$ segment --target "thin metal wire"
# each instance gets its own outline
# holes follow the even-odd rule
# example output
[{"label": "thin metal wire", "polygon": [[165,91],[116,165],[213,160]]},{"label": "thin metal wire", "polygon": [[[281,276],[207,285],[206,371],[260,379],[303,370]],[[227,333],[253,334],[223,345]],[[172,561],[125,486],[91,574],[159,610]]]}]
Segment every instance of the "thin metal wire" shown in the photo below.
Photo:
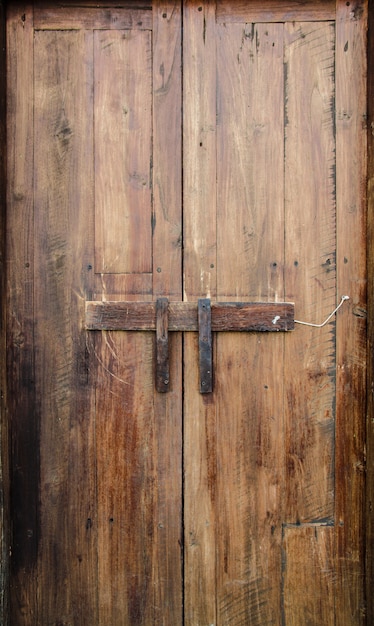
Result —
[{"label": "thin metal wire", "polygon": [[346,300],[349,300],[349,296],[345,295],[343,295],[339,304],[338,305],[326,319],[323,323],[319,324],[311,323],[303,321],[297,320],[295,318],[294,322],[300,324],[313,327],[320,328],[321,328],[326,325],[339,309]]}]

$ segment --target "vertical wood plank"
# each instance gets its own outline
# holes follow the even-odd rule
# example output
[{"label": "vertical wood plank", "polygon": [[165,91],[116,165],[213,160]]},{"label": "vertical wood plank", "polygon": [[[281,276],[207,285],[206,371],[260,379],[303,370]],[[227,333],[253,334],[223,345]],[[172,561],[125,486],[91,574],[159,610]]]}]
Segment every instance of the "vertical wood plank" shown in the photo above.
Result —
[{"label": "vertical wood plank", "polygon": [[[217,421],[217,575],[219,624],[279,624],[281,560],[282,484],[284,478],[283,453],[283,368],[284,338],[278,335],[219,333],[216,349]],[[217,75],[218,79],[217,176],[218,248],[217,278],[219,299],[239,298],[252,299],[283,299],[284,245],[283,162],[283,107],[278,104],[283,101],[283,24],[231,24],[219,26]]]},{"label": "vertical wood plank", "polygon": [[[195,0],[185,0],[183,7],[183,57],[185,61],[183,73],[183,151],[184,225],[184,299],[189,300],[201,297],[216,298],[216,82],[215,1],[199,3]],[[185,593],[184,602],[186,623],[193,625],[217,624],[216,603],[215,494],[215,427],[216,409],[213,393],[203,397],[199,392],[199,380],[198,367],[199,358],[197,338],[189,334],[184,337],[184,496],[185,557],[184,564]]]},{"label": "vertical wood plank", "polygon": [[[334,23],[287,23],[285,27],[285,142],[286,282],[286,296],[295,302],[295,314],[297,319],[314,322],[323,321],[336,305],[335,141],[334,136]],[[333,490],[334,479],[335,339],[335,318],[325,328],[315,329],[297,325],[295,332],[286,339],[287,384],[286,431],[287,479],[287,506],[286,521],[297,522],[332,519],[334,514]]]},{"label": "vertical wood plank", "polygon": [[322,624],[326,626],[335,626],[335,591],[336,575],[334,559],[334,539],[335,531],[334,527],[314,526],[300,526],[289,527],[284,528],[283,545],[284,559],[283,586],[283,599],[282,620],[288,626],[300,626],[300,624]]},{"label": "vertical wood plank", "polygon": [[339,293],[347,293],[350,297],[348,304],[337,318],[337,377],[338,389],[336,403],[337,420],[336,429],[336,504],[338,585],[336,591],[336,623],[365,624],[363,577],[364,555],[363,515],[364,511],[363,498],[365,463],[365,427],[364,422],[366,389],[365,385],[366,307],[367,290],[366,277],[366,68],[366,50],[367,2],[348,3],[337,0],[336,42],[336,109],[337,185],[338,283]]},{"label": "vertical wood plank", "polygon": [[215,33],[215,4],[212,0],[202,3],[186,0],[184,7],[183,57],[186,61],[183,74],[183,152],[184,214],[184,299],[190,299],[194,297],[216,297],[216,292],[216,176],[216,94],[215,71],[216,48]]},{"label": "vertical wood plank", "polygon": [[40,529],[39,510],[39,414],[35,394],[34,343],[33,312],[34,305],[33,288],[34,254],[33,229],[33,10],[29,3],[8,7],[7,22],[8,81],[7,86],[8,143],[7,228],[7,331],[8,337],[7,360],[7,401],[11,432],[11,515],[12,523],[11,595],[12,623],[30,626],[39,620],[37,600],[37,564]]},{"label": "vertical wood plank", "polygon": [[[97,30],[94,34],[95,80],[94,112],[95,134],[95,209],[96,213],[95,228],[96,234],[95,271],[102,273],[123,273],[150,272],[152,267],[151,222],[151,173],[152,103],[151,32],[130,30],[120,31]],[[143,243],[139,246],[140,237]]]},{"label": "vertical wood plank", "polygon": [[[153,23],[153,174],[152,178],[153,208],[153,275],[153,298],[163,295],[172,300],[182,298],[182,112],[182,75],[181,71],[182,55],[182,7],[180,2],[156,0],[152,5]],[[154,624],[160,626],[183,623],[182,561],[183,528],[182,461],[182,387],[182,336],[173,332],[169,337],[170,377],[168,394],[154,394],[155,425],[155,462],[157,469],[156,500],[154,516],[155,536],[153,558],[154,601]]]},{"label": "vertical wood plank", "polygon": [[99,626],[125,624],[134,626],[153,622],[153,607],[152,546],[155,539],[153,522],[155,511],[154,423],[153,396],[154,381],[152,336],[147,333],[127,333],[119,331],[115,333],[102,332],[96,335],[94,352],[97,362],[96,399],[96,425],[99,527],[98,564],[100,585],[99,590]]},{"label": "vertical wood plank", "polygon": [[[218,199],[217,236],[218,247],[217,262],[220,299],[236,297],[261,301],[283,299],[284,229],[283,172],[283,108],[279,103],[283,101],[283,25],[228,24],[218,26],[217,103],[217,195]],[[269,81],[270,70],[273,77]]]},{"label": "vertical wood plank", "polygon": [[91,34],[80,31],[35,31],[34,36],[35,81],[34,126],[37,141],[34,148],[35,249],[35,301],[36,387],[41,416],[40,454],[41,458],[41,527],[40,568],[38,580],[40,599],[40,623],[78,622],[82,624],[94,624],[97,620],[96,530],[94,425],[83,316],[85,300],[92,290],[93,202],[92,127],[92,62],[93,46]]},{"label": "vertical wood plank", "polygon": [[180,300],[182,296],[182,212],[181,200],[182,180],[181,112],[182,108],[181,47],[181,4],[172,0],[156,0],[153,4],[153,175],[152,193],[153,199],[153,291],[156,296],[164,295],[171,300]]},{"label": "vertical wood plank", "polygon": [[367,86],[368,120],[367,138],[368,142],[368,201],[367,248],[368,288],[368,339],[367,362],[368,367],[367,386],[367,422],[366,429],[367,473],[365,519],[366,537],[366,579],[367,623],[374,623],[374,596],[372,592],[372,582],[374,578],[374,451],[374,316],[374,131],[374,24],[374,18],[373,1],[369,0],[368,5],[368,56],[367,60],[368,68]]},{"label": "vertical wood plank", "polygon": [[3,617],[4,626],[9,623],[9,572],[10,538],[10,519],[9,480],[10,476],[9,457],[9,421],[6,409],[6,373],[7,369],[6,362],[6,348],[7,344],[6,335],[6,275],[5,271],[6,265],[6,175],[7,171],[6,122],[6,20],[4,3],[0,3],[0,10],[0,115],[0,246],[0,291],[1,295],[0,316],[0,352],[1,356],[0,375],[1,396],[0,401],[0,613]]}]

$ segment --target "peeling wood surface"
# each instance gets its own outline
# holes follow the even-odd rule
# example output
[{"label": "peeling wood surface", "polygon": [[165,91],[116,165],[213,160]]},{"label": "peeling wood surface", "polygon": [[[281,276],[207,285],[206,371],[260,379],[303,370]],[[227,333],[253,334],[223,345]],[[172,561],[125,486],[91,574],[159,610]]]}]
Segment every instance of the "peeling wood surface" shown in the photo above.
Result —
[{"label": "peeling wood surface", "polygon": [[[366,233],[366,2],[228,2],[140,3],[118,2],[113,8],[83,0],[61,7],[43,2],[8,7],[8,181],[7,255],[8,411],[11,417],[12,545],[10,596],[12,626],[78,623],[83,626],[267,625],[334,624],[365,626],[363,507],[365,465]],[[199,349],[197,300],[211,299],[214,393],[199,394]],[[159,359],[164,380],[169,358],[169,393],[156,392],[156,311],[159,298],[168,298],[168,317],[159,315]],[[293,329],[293,318],[318,321],[330,313],[343,293],[351,300],[323,329],[296,326],[293,333],[265,332]]]}]

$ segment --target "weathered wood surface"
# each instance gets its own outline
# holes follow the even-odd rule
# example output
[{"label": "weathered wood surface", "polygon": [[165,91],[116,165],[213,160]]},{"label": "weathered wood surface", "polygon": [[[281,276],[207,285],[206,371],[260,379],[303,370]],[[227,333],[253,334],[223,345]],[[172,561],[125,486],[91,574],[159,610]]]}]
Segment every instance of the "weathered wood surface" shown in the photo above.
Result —
[{"label": "weathered wood surface", "polygon": [[37,610],[37,565],[40,531],[40,517],[38,504],[40,475],[39,460],[39,448],[40,417],[35,390],[34,309],[33,278],[34,267],[33,184],[32,157],[34,136],[33,121],[32,5],[27,3],[7,9],[7,71],[14,79],[7,87],[7,142],[7,213],[7,360],[7,405],[11,438],[11,492],[12,552],[10,582],[11,623],[32,626],[39,618]]},{"label": "weathered wood surface", "polygon": [[[284,368],[284,337],[266,333],[262,335],[218,335],[216,345],[216,455],[217,559],[216,563],[218,624],[275,624],[280,618],[276,608],[281,604],[280,587],[272,582],[281,579],[282,566],[280,553],[284,467],[283,442]],[[268,298],[284,299],[283,122],[283,59],[283,28],[281,24],[254,25],[242,23],[217,26],[217,226],[218,254],[217,299],[244,299],[249,295],[256,300]]]},{"label": "weathered wood surface", "polygon": [[94,233],[93,208],[93,162],[87,158],[93,142],[92,77],[92,33],[82,31],[34,31],[33,46],[26,54],[34,54],[34,122],[35,138],[33,170],[35,258],[34,285],[35,384],[40,417],[40,537],[37,581],[40,596],[37,604],[38,622],[79,621],[84,624],[97,622],[97,527],[95,457],[95,423],[93,417],[93,399],[83,320],[85,299],[92,291],[92,250]]},{"label": "weathered wood surface", "polygon": [[[335,591],[336,573],[334,557],[334,540],[335,530],[332,526],[316,525],[291,525],[284,528],[282,545],[284,553],[284,582],[283,586],[284,604],[284,622],[289,626],[299,626],[303,624],[322,624],[329,626],[335,626]],[[342,624],[350,624],[347,619]]]},{"label": "weathered wood surface", "polygon": [[168,391],[170,378],[169,361],[168,327],[168,302],[166,298],[161,298],[156,300],[156,388],[158,392],[164,392]]},{"label": "weathered wood surface", "polygon": [[231,2],[224,0],[217,0],[217,21],[223,23],[236,22],[243,23],[270,23],[306,21],[314,22],[318,21],[335,20],[335,0],[289,0],[285,2],[282,0],[251,0],[251,2],[246,2],[242,0]]},{"label": "weathered wood surface", "polygon": [[[374,236],[374,135],[372,130],[374,126],[374,73],[372,69],[374,65],[374,17],[373,4],[370,0],[368,7],[368,94],[367,98],[368,108],[367,138],[368,144],[368,205],[367,210],[368,222],[367,226],[368,280],[368,305],[367,309],[368,341],[367,359],[368,363],[367,390],[374,389],[374,248],[373,244]],[[374,595],[372,591],[372,582],[374,578],[374,456],[370,451],[374,450],[374,396],[370,391],[367,395],[366,444],[367,455],[366,460],[366,505],[363,513],[366,536],[366,550],[365,560],[367,611],[367,623],[374,623]]]},{"label": "weathered wood surface", "polygon": [[[298,303],[297,320],[324,319],[336,307],[336,240],[334,108],[334,38],[335,28],[333,23],[285,24],[285,116],[285,185],[286,291]],[[334,513],[334,414],[336,385],[335,334],[335,319],[323,329],[298,328],[299,332],[286,342],[286,368],[285,372],[287,395],[285,414],[287,465],[286,521],[292,523],[333,519]]]},{"label": "weathered wood surface", "polygon": [[[151,12],[143,5],[105,9],[84,1],[60,8],[37,3],[33,29],[31,4],[8,6],[8,181],[7,256],[8,407],[12,436],[12,519],[11,626],[79,623],[117,626],[195,624],[345,624],[361,626],[365,623],[363,516],[366,318],[365,177],[365,66],[367,2],[323,2],[261,2],[154,2]],[[149,310],[152,330],[156,329],[155,300],[168,297],[170,324],[184,311],[194,311],[188,330],[198,331],[196,299],[211,298],[213,330],[216,300],[224,306],[216,323],[227,328],[228,319],[247,312],[238,302],[267,302],[270,324],[284,305],[287,325],[295,316],[286,300],[295,301],[296,318],[317,321],[331,313],[341,293],[350,295],[349,304],[323,329],[298,328],[292,333],[218,333],[213,339],[213,364],[217,384],[211,395],[199,394],[198,332],[169,333],[170,393],[154,392],[156,353],[152,332],[109,330],[86,332],[86,325],[106,310],[123,317],[123,302]],[[115,253],[105,237],[113,211]],[[139,224],[125,202],[142,207]],[[133,70],[142,100],[131,90]],[[122,66],[127,68],[117,82],[114,75]],[[183,169],[184,217],[181,211]]]},{"label": "weathered wood surface", "polygon": [[336,362],[337,366],[335,483],[336,497],[335,518],[337,527],[335,549],[337,557],[336,622],[365,624],[366,612],[363,579],[365,556],[363,491],[365,482],[365,457],[366,369],[365,351],[367,343],[366,310],[367,304],[366,257],[367,218],[366,207],[366,176],[367,172],[366,145],[367,104],[366,81],[367,76],[366,59],[366,43],[367,3],[361,1],[349,6],[342,0],[337,1],[336,44],[336,181],[338,260],[338,290],[351,296],[348,305],[337,318]]},{"label": "weathered wood surface", "polygon": [[1,295],[0,322],[0,353],[1,357],[0,384],[3,391],[0,398],[0,537],[0,614],[6,624],[9,618],[9,569],[10,557],[9,553],[10,535],[10,514],[9,485],[10,475],[9,440],[10,427],[9,421],[6,417],[6,392],[7,386],[6,363],[6,353],[7,341],[6,330],[7,309],[6,304],[7,300],[6,295],[7,291],[6,278],[6,192],[7,155],[6,106],[6,39],[5,6],[1,3],[0,10],[0,47],[1,51],[0,60],[0,175],[0,291]]},{"label": "weathered wood surface", "polygon": [[[215,18],[216,8],[214,0],[198,3],[194,0],[186,0],[183,9],[183,226],[184,265],[183,300],[195,302],[200,297],[216,299],[217,246],[216,233],[216,178],[217,174],[216,151],[216,93],[215,70],[217,47],[215,39]],[[198,336],[189,334],[184,337],[184,558],[184,619],[187,624],[217,624],[219,617],[217,604],[216,561],[217,517],[215,484],[216,480],[216,407],[214,394],[204,395],[199,393]],[[216,354],[213,342],[214,361],[213,366],[216,372]]]},{"label": "weathered wood surface", "polygon": [[[268,331],[272,332],[292,330],[294,326],[294,303],[271,303],[211,302],[212,331]],[[107,301],[91,302],[87,301],[86,306],[86,328],[90,330],[156,330],[157,322],[157,304],[153,302],[137,302]],[[169,302],[168,329],[172,331],[198,331],[198,304],[191,302]]]},{"label": "weathered wood surface", "polygon": [[94,58],[95,72],[94,103],[95,221],[95,273],[135,273],[152,272],[151,192],[152,132],[152,43],[150,31],[100,31],[94,30]]},{"label": "weathered wood surface", "polygon": [[[34,16],[34,22],[35,28],[42,30],[68,30],[72,29],[119,30],[129,29],[134,30],[152,30],[152,8],[149,3],[137,2],[137,8],[131,7],[131,2],[124,3],[116,2],[114,6],[108,6],[102,2],[95,2],[93,7],[93,2],[83,2],[79,1],[76,6],[51,6],[51,3],[40,3],[35,7]],[[121,8],[121,4],[125,5]]]}]

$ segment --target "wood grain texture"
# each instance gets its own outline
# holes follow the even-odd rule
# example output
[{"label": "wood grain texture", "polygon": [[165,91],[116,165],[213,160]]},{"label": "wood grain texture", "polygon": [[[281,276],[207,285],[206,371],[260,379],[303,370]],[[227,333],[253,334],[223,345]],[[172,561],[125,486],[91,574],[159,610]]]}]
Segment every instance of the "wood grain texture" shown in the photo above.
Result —
[{"label": "wood grain texture", "polygon": [[[216,95],[215,69],[216,53],[215,26],[215,4],[212,0],[202,3],[192,0],[186,0],[183,6],[183,59],[189,59],[183,70],[183,164],[184,232],[183,299],[196,302],[197,297],[216,298]],[[216,610],[216,553],[215,446],[216,408],[214,394],[204,396],[199,393],[198,350],[198,341],[196,336],[189,335],[184,337],[184,515],[184,619],[187,624],[217,624],[218,616]]]},{"label": "wood grain texture", "polygon": [[338,242],[338,289],[351,296],[348,305],[337,318],[337,393],[336,456],[335,461],[337,541],[336,545],[338,580],[336,592],[336,622],[361,624],[365,623],[365,606],[363,582],[364,553],[363,534],[363,489],[365,478],[365,429],[366,365],[364,356],[367,338],[366,319],[367,284],[366,279],[366,87],[366,47],[367,3],[361,1],[349,6],[340,0],[337,4],[336,45],[336,78],[337,84],[336,105],[337,185]]},{"label": "wood grain texture", "polygon": [[40,535],[39,488],[39,445],[40,417],[35,389],[34,333],[33,316],[34,303],[33,286],[34,259],[33,202],[33,86],[32,43],[33,39],[32,6],[27,3],[9,8],[7,19],[7,73],[15,79],[7,85],[8,142],[7,175],[7,255],[7,405],[10,422],[11,444],[11,496],[12,546],[10,599],[12,610],[12,623],[30,626],[39,620],[37,605],[37,561]]},{"label": "wood grain texture", "polygon": [[368,287],[368,338],[367,361],[368,370],[367,381],[367,412],[366,435],[367,464],[366,483],[366,505],[365,509],[366,547],[365,567],[366,579],[367,619],[368,623],[374,622],[374,598],[372,592],[372,580],[374,580],[374,454],[370,451],[374,450],[374,397],[371,391],[374,387],[374,256],[374,173],[374,74],[372,69],[374,65],[374,17],[373,2],[370,0],[368,4],[368,79],[367,83],[368,123],[367,133],[368,149],[368,185],[367,189],[368,199],[367,249]]},{"label": "wood grain texture", "polygon": [[[336,241],[334,107],[334,24],[330,23],[285,24],[285,140],[286,286],[286,296],[296,300],[296,318],[306,321],[323,319],[336,307]],[[286,364],[285,375],[287,382],[286,429],[287,478],[287,521],[292,523],[333,519],[334,513],[333,491],[334,487],[335,333],[335,320],[325,327],[318,330],[300,326],[286,344]]]},{"label": "wood grain texture", "polygon": [[[284,476],[283,437],[283,367],[284,351],[283,338],[272,334],[240,336],[224,333],[217,336],[215,373],[217,416],[216,448],[217,480],[216,487],[217,525],[217,596],[219,624],[278,624],[279,616],[280,592],[281,552],[282,492]],[[217,193],[218,233],[217,290],[219,299],[284,299],[283,107],[278,104],[283,101],[283,28],[281,24],[251,25],[242,23],[217,27],[218,54],[217,61]]]},{"label": "wood grain texture", "polygon": [[189,59],[183,70],[183,145],[184,231],[183,247],[184,251],[184,299],[203,297],[216,298],[216,244],[216,99],[215,66],[216,52],[215,29],[215,3],[211,0],[202,4],[194,0],[185,4],[184,15],[186,22],[183,38],[183,51],[184,59]]},{"label": "wood grain texture", "polygon": [[41,418],[40,441],[40,476],[41,536],[38,578],[40,623],[78,622],[85,624],[97,623],[97,571],[96,548],[97,520],[96,512],[95,437],[86,339],[82,319],[85,298],[92,292],[92,272],[88,267],[92,263],[93,229],[93,173],[92,160],[87,160],[93,140],[92,72],[92,34],[81,31],[35,31],[34,36],[35,79],[34,84],[34,130],[38,139],[34,148],[35,255],[34,288],[36,387]]},{"label": "wood grain texture", "polygon": [[[335,593],[336,575],[334,559],[334,542],[335,528],[328,526],[306,526],[292,526],[284,528],[282,546],[284,558],[283,603],[282,612],[284,623],[288,626],[298,626],[302,624],[322,624],[329,626],[335,626]],[[341,624],[351,623],[347,621]]]},{"label": "wood grain texture", "polygon": [[0,401],[0,549],[0,613],[3,617],[3,622],[7,622],[9,618],[9,601],[10,529],[10,461],[9,456],[10,442],[9,437],[10,433],[9,422],[6,417],[6,390],[7,386],[6,373],[7,369],[6,358],[6,322],[7,318],[6,297],[7,290],[6,281],[6,186],[7,161],[6,96],[6,32],[5,7],[1,3],[0,10],[0,47],[1,51],[0,60],[0,187],[0,290],[1,296],[0,319],[0,383],[2,391]]},{"label": "wood grain texture", "polygon": [[[226,302],[222,303],[212,302],[211,306],[212,312],[212,331],[241,331],[274,332],[292,330],[294,326],[294,303],[232,303]],[[157,322],[157,307],[155,302],[86,301],[86,328],[92,330],[156,330]],[[189,302],[169,302],[168,306],[169,312],[168,327],[169,331],[199,331],[197,303]]]},{"label": "wood grain texture", "polygon": [[[218,201],[217,214],[217,270],[219,274],[218,299],[229,299],[233,296],[242,300],[283,300],[283,268],[284,260],[283,243],[284,223],[283,190],[283,108],[279,104],[283,99],[283,58],[282,25],[259,25],[231,24],[217,28],[217,197]],[[270,170],[272,179],[266,175]]]},{"label": "wood grain texture", "polygon": [[[131,8],[131,3],[127,3],[127,6],[120,8],[122,3],[116,2],[116,6],[107,7],[102,3],[88,3],[80,2],[75,6],[51,6],[51,2],[45,3],[38,3],[35,9],[35,15],[34,20],[35,28],[41,30],[69,30],[74,29],[78,30],[82,28],[100,30],[122,30],[126,29],[135,30],[152,29],[152,14],[151,7],[147,3],[137,2],[137,9]],[[84,4],[91,4],[91,6],[84,6]],[[140,7],[144,4],[144,8]]]},{"label": "wood grain texture", "polygon": [[172,0],[165,2],[158,0],[153,5],[153,148],[152,175],[153,213],[152,217],[153,275],[153,291],[155,295],[163,295],[172,300],[180,300],[182,296],[182,144],[181,122],[182,112],[181,35],[181,7],[179,3]]},{"label": "wood grain texture", "polygon": [[323,21],[335,19],[335,0],[288,0],[286,3],[281,0],[251,0],[250,3],[242,1],[229,3],[225,0],[217,0],[217,22],[222,23],[238,22],[241,23],[262,23],[304,21]]},{"label": "wood grain texture", "polygon": [[94,44],[95,84],[94,91],[95,208],[95,272],[100,273],[139,273],[152,271],[151,220],[152,215],[151,198],[152,126],[152,51],[150,31],[127,31],[94,31]]}]

